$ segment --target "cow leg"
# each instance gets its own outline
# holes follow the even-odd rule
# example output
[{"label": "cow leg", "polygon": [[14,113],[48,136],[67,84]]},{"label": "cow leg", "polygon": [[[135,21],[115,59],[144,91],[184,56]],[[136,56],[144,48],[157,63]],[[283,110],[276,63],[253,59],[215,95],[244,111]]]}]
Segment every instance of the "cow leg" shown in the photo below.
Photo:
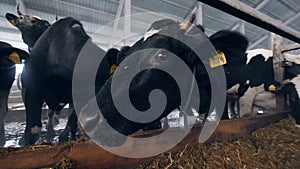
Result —
[{"label": "cow leg", "polygon": [[228,111],[227,109],[229,116],[230,114],[230,118],[233,118],[234,117],[234,113],[232,107],[233,106],[231,106],[233,101],[228,101],[227,103],[228,107]]},{"label": "cow leg", "polygon": [[76,113],[72,102],[71,104],[70,102],[69,106],[69,110],[71,114],[70,115],[68,119],[67,124],[63,132],[60,134],[59,139],[60,142],[64,142],[69,141],[69,134],[71,133],[71,138],[70,138],[71,140],[75,140],[76,138],[76,132],[78,127],[77,122],[78,121]]},{"label": "cow leg", "polygon": [[168,119],[169,118],[165,117],[163,119],[163,127],[164,129],[168,129],[169,128]]},{"label": "cow leg", "polygon": [[240,118],[240,106],[239,101],[238,99],[235,103],[234,110],[237,118]]},{"label": "cow leg", "polygon": [[[228,119],[229,119],[228,112],[228,106],[227,101],[226,101],[223,113],[221,117],[221,120]],[[230,108],[231,108],[231,107],[230,106]]]},{"label": "cow leg", "polygon": [[9,92],[5,91],[0,91],[0,147],[3,147],[5,143],[6,139],[5,141],[5,134],[4,123],[5,117],[7,113],[8,109],[7,107],[8,99]]},{"label": "cow leg", "polygon": [[71,134],[70,140],[75,140],[76,138],[76,132],[78,127],[77,122],[77,116],[75,112],[72,112],[68,119],[67,125],[66,126],[63,132],[60,134],[59,139],[60,142],[65,142],[69,141],[69,136],[71,132]]},{"label": "cow leg", "polygon": [[71,115],[68,120],[68,125],[70,126],[71,138],[69,139],[73,140],[76,140],[76,134],[78,127],[78,125],[77,120],[78,122],[77,116],[74,110],[73,111]]},{"label": "cow leg", "polygon": [[43,100],[41,89],[39,85],[33,82],[39,82],[36,78],[36,81],[30,81],[33,83],[29,85],[25,92],[25,98],[26,118],[26,125],[24,137],[24,144],[26,145],[30,145],[35,144],[35,143],[38,139],[41,133],[42,122],[41,121],[41,116]]},{"label": "cow leg", "polygon": [[231,116],[231,118],[238,118],[238,110],[237,109],[238,105],[238,101],[234,100],[235,101],[229,101],[228,105]]},{"label": "cow leg", "polygon": [[55,132],[53,126],[53,119],[55,112],[54,110],[50,109],[48,111],[48,117],[47,128],[46,126],[47,130],[46,138],[49,142],[50,141],[54,138],[55,134]]}]

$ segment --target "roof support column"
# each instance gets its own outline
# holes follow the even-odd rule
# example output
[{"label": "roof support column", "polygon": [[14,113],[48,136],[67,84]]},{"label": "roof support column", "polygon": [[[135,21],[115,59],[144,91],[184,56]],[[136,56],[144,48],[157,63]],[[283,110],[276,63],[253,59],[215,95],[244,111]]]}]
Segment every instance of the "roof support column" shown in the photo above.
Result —
[{"label": "roof support column", "polygon": [[203,3],[199,2],[198,2],[197,6],[198,8],[196,14],[196,20],[195,21],[196,25],[203,25]]},{"label": "roof support column", "polygon": [[124,5],[124,1],[126,0],[120,0],[119,3],[117,10],[116,15],[113,26],[113,29],[111,34],[111,38],[109,44],[109,48],[113,47],[114,43],[113,45],[115,39],[115,35],[119,24],[119,22],[121,15]]},{"label": "roof support column", "polygon": [[[283,46],[283,38],[278,35],[272,33],[273,49],[273,58],[274,75],[274,79],[282,84],[283,83],[284,75],[284,70],[281,63],[284,59],[283,55],[281,51],[281,47]],[[276,105],[277,109],[279,112],[283,112],[285,109],[285,100],[283,95],[276,95]]]},{"label": "roof support column", "polygon": [[239,28],[238,29],[241,34],[245,35],[245,21],[241,20],[239,22]]},{"label": "roof support column", "polygon": [[[124,26],[125,38],[129,38],[128,37],[130,36],[131,32],[131,0],[125,0],[124,11],[124,17],[125,15],[124,22]],[[128,44],[129,42],[125,39],[124,42],[124,46]]]}]

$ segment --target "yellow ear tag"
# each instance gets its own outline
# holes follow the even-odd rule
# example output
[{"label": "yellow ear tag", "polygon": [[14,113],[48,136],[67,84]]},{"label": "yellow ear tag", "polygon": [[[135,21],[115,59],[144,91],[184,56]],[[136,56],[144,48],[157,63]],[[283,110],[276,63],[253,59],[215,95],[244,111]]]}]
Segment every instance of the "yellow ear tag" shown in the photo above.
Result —
[{"label": "yellow ear tag", "polygon": [[276,86],[272,84],[272,86],[271,84],[268,88],[269,91],[275,91],[276,90]]},{"label": "yellow ear tag", "polygon": [[9,55],[9,59],[12,61],[16,64],[21,64],[21,60],[19,55],[15,52],[14,52]]},{"label": "yellow ear tag", "polygon": [[115,70],[116,72],[117,66],[118,65],[113,64],[110,68],[110,75],[114,74]]},{"label": "yellow ear tag", "polygon": [[12,25],[16,26],[16,24],[15,20],[9,20],[9,21]]},{"label": "yellow ear tag", "polygon": [[218,50],[217,51],[217,55],[214,56],[210,58],[209,57],[210,67],[213,68],[224,65],[227,63],[225,55],[222,51]]}]

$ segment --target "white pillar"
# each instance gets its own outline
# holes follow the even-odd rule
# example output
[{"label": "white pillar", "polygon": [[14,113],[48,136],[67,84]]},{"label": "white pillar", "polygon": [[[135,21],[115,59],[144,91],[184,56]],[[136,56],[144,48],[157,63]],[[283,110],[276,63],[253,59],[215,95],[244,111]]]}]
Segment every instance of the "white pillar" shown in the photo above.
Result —
[{"label": "white pillar", "polygon": [[[125,38],[129,37],[131,32],[131,0],[125,0],[124,11],[125,18],[124,19],[124,26]],[[129,42],[126,40],[125,39],[124,45],[128,45]]]},{"label": "white pillar", "polygon": [[197,7],[198,5],[198,9],[196,13],[196,23],[195,21],[196,25],[203,25],[203,3],[199,2],[198,1]]}]

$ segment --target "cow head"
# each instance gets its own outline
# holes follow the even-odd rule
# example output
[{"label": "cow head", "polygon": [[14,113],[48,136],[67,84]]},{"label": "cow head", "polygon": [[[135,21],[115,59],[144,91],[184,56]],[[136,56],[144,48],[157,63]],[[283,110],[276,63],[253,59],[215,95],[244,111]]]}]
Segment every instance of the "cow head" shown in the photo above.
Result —
[{"label": "cow head", "polygon": [[261,54],[258,54],[251,58],[249,62],[246,66],[246,71],[245,76],[247,79],[248,83],[250,87],[254,87],[259,86],[263,84],[266,91],[274,92],[278,90],[280,88],[281,84],[278,82],[274,80],[273,58],[274,57],[269,57],[267,58]]},{"label": "cow head", "polygon": [[227,64],[224,65],[224,69],[226,74],[227,84],[227,88],[231,88],[233,86],[238,83],[242,85],[246,83],[245,74],[245,67],[247,59],[246,50],[248,46],[248,41],[245,36],[237,32],[233,31],[225,30],[223,30],[216,33],[209,37],[209,38],[215,49],[220,51],[223,52],[226,58]]},{"label": "cow head", "polygon": [[[179,40],[186,38],[193,42],[196,47],[197,41],[195,37],[186,35],[188,29],[191,25],[192,18],[187,22],[180,23],[170,19],[166,19],[153,23],[146,34],[137,42],[133,46],[120,49],[124,52],[119,54],[118,62],[120,63],[114,75],[109,78],[97,94],[97,102],[105,120],[100,120],[103,125],[100,125],[102,131],[109,131],[102,122],[105,121],[115,130],[124,135],[129,135],[166,116],[172,111],[181,105],[181,93],[180,88],[173,76],[164,71],[159,68],[175,68],[179,65],[174,64],[170,55],[174,55],[179,60],[183,60],[183,65],[188,65],[187,69],[191,72],[195,69],[199,69],[195,65],[200,62],[190,48]],[[117,110],[131,113],[135,116],[143,115],[143,119],[147,119],[153,116],[148,113],[155,105],[156,101],[161,101],[161,97],[155,97],[156,100],[153,102],[152,92],[158,89],[165,95],[165,107],[153,112],[160,113],[153,120],[145,122],[137,122],[127,118]],[[111,145],[121,144],[124,140],[121,139],[112,132],[106,133],[102,133],[108,137],[104,141],[106,144]],[[121,85],[117,87],[113,87],[113,79],[125,79],[114,83]],[[126,107],[118,110],[115,105],[119,102]],[[132,79],[126,79],[129,75],[131,71],[136,72]],[[188,81],[183,81],[190,87],[192,79],[187,76]],[[141,114],[137,114],[130,111],[132,107]],[[178,38],[167,36],[170,32]],[[109,138],[116,140],[118,143],[111,142]],[[114,97],[121,100],[112,100],[113,95]],[[186,112],[192,115],[192,110]],[[195,106],[198,110],[199,103]],[[129,99],[130,105],[126,104]],[[199,71],[199,75],[204,73]],[[195,90],[195,93],[200,92]],[[187,75],[185,73],[183,77]]]},{"label": "cow head", "polygon": [[10,13],[6,13],[6,18],[11,24],[19,29],[22,34],[22,37],[24,41],[29,47],[33,47],[33,46],[37,40],[50,25],[50,24],[48,21],[40,19],[36,17],[23,14],[19,9],[19,4],[17,7],[17,12],[19,16],[19,17],[15,15]]}]

